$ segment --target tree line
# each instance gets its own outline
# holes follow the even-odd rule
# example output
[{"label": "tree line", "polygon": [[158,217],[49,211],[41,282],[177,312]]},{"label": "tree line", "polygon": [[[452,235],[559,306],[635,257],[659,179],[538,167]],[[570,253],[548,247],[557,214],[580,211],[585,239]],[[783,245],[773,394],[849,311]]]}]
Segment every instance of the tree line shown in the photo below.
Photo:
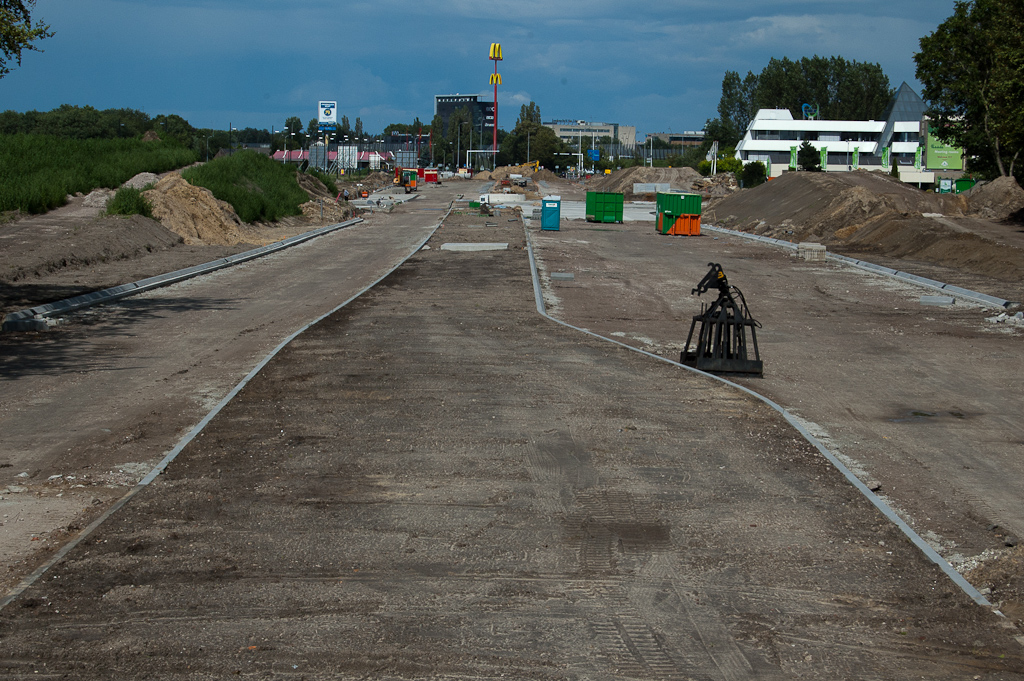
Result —
[{"label": "tree line", "polygon": [[1024,147],[1024,0],[961,0],[955,4],[954,13],[933,32],[920,40],[921,51],[914,55],[917,79],[924,85],[922,95],[930,105],[928,114],[933,121],[933,130],[943,141],[964,149],[968,169],[983,177],[1014,176],[1019,180],[1023,180],[1021,152]]},{"label": "tree line", "polygon": [[722,146],[733,147],[741,140],[749,124],[759,109],[787,109],[795,119],[803,119],[805,103],[817,118],[829,120],[879,120],[895,92],[880,65],[847,60],[841,56],[823,57],[815,56],[798,60],[772,58],[759,74],[749,72],[742,79],[737,71],[727,71],[723,79],[717,118],[709,120],[705,127],[708,137],[719,141]]}]

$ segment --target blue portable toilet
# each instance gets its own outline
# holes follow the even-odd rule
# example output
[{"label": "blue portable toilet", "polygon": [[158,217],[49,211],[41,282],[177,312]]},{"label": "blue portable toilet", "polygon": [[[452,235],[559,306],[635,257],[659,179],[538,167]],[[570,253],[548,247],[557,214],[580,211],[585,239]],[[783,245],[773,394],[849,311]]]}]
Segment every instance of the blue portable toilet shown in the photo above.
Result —
[{"label": "blue portable toilet", "polygon": [[541,230],[558,231],[560,223],[560,195],[550,195],[542,199]]}]

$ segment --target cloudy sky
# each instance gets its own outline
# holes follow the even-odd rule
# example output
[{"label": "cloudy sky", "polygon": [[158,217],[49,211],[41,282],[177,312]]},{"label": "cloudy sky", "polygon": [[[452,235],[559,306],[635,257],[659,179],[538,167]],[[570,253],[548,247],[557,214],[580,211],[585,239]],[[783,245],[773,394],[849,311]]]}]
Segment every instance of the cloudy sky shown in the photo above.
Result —
[{"label": "cloudy sky", "polygon": [[365,130],[375,133],[391,122],[431,121],[434,94],[464,93],[491,99],[489,45],[500,42],[506,59],[499,63],[499,128],[512,129],[521,104],[536,101],[545,120],[570,118],[635,125],[640,133],[699,129],[715,113],[724,71],[759,72],[772,57],[832,56],[881,64],[895,88],[905,80],[915,86],[913,56],[920,40],[953,12],[954,0],[638,0],[630,3],[617,0],[324,0],[318,3],[291,0],[38,0],[34,15],[50,24],[56,35],[40,44],[44,52],[25,52],[22,66],[0,81],[0,110],[48,110],[65,103],[181,115],[196,127],[281,127],[286,117],[315,118],[319,99],[338,99],[340,114],[363,119]]}]

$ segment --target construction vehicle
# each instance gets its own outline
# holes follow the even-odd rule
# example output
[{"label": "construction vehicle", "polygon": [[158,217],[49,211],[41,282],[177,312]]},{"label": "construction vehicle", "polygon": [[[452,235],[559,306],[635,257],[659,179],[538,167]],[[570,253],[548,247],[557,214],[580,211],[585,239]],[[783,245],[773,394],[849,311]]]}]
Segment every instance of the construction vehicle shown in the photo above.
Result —
[{"label": "construction vehicle", "polygon": [[[709,306],[702,302],[700,314],[693,317],[686,344],[680,358],[682,364],[707,372],[763,376],[763,363],[759,355],[755,328],[761,328],[761,324],[752,318],[743,294],[738,287],[731,286],[720,264],[709,263],[710,270],[691,293],[699,296],[714,287],[718,289],[718,298]],[[753,358],[748,355],[747,332],[749,328]],[[691,350],[695,329],[697,333],[696,346]]]},{"label": "construction vehicle", "polygon": [[393,182],[394,186],[404,188],[404,193],[408,194],[417,190],[418,173],[416,168],[405,168],[397,167],[395,171],[395,176]]}]

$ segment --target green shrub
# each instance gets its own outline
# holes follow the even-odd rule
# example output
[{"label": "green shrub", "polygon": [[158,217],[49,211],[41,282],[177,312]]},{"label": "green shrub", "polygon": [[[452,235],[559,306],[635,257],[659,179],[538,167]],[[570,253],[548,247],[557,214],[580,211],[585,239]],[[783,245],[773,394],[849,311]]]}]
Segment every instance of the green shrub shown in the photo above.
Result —
[{"label": "green shrub", "polygon": [[275,221],[279,218],[302,213],[299,206],[309,200],[308,194],[299,186],[294,169],[284,164],[276,163],[268,157],[249,151],[242,151],[184,171],[181,176],[193,185],[208,188],[218,199],[230,203],[241,219],[246,222],[261,221]]},{"label": "green shrub", "polygon": [[767,169],[764,163],[760,161],[753,161],[744,165],[739,175],[744,187],[749,188],[759,186],[767,181]]},{"label": "green shrub", "polygon": [[28,213],[42,213],[64,204],[68,194],[87,193],[99,187],[116,188],[137,174],[143,172],[161,173],[188,165],[198,160],[196,153],[175,143],[143,142],[138,139],[93,139],[81,140],[30,134],[0,135],[0,211],[19,210]]},{"label": "green shrub", "polygon": [[136,188],[128,187],[123,187],[117,191],[107,205],[107,213],[111,215],[142,215],[146,217],[152,217],[152,205],[144,195],[142,191]]}]

